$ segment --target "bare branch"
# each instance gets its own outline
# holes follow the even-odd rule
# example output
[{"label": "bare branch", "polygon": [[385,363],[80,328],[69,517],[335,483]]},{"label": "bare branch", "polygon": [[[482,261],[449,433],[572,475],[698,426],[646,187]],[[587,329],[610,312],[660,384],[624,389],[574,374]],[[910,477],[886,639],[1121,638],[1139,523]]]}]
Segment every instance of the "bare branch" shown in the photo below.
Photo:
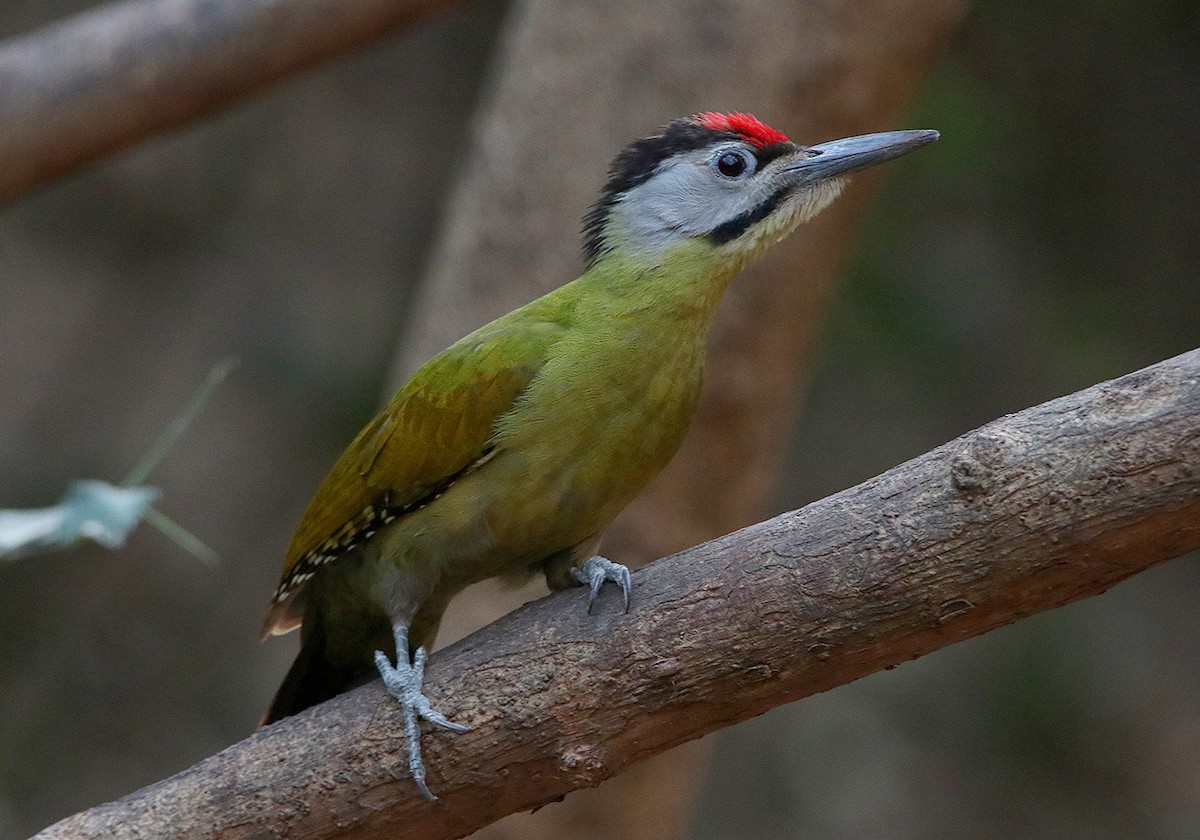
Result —
[{"label": "bare branch", "polygon": [[399,26],[454,3],[449,0],[145,0],[125,0],[77,16],[0,45],[0,160],[0,203],[7,202],[43,182],[153,134],[175,128],[329,58],[343,54]]},{"label": "bare branch", "polygon": [[58,823],[39,837],[158,837],[165,825],[176,838],[355,837],[453,838],[515,811],[539,805],[607,778],[633,762],[789,701],[820,692],[1043,610],[1100,592],[1154,563],[1200,547],[1200,354],[1200,349],[1101,385],[998,420],[853,488],[734,534],[653,563],[635,576],[634,612],[623,616],[612,600],[588,617],[582,592],[559,593],[518,610],[434,657],[427,686],[434,705],[476,728],[468,735],[426,734],[426,758],[440,803],[424,803],[406,777],[400,717],[378,684],[371,684],[261,732],[165,782]]}]

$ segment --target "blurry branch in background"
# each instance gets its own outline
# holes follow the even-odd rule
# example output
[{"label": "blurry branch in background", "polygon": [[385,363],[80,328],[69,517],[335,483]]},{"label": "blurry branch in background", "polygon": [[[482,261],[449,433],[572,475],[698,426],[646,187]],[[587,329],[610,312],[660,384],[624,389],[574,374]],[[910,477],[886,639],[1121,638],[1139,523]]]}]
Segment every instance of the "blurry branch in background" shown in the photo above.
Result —
[{"label": "blurry branch in background", "polygon": [[231,371],[237,366],[237,358],[228,357],[211,369],[201,386],[192,397],[181,412],[163,432],[143,458],[126,476],[122,484],[127,487],[143,482],[167,453],[175,444],[203,409]]},{"label": "blurry branch in background", "polygon": [[264,836],[458,838],[509,813],[549,803],[576,789],[596,785],[636,761],[782,704],[841,685],[1027,616],[1103,592],[1120,580],[1200,545],[1200,349],[993,422],[868,481],[790,513],[653,563],[635,575],[634,609],[625,616],[609,598],[589,617],[582,592],[559,592],[517,611],[433,657],[425,686],[434,705],[475,729],[464,735],[426,733],[426,759],[440,803],[425,803],[406,776],[402,718],[376,682],[267,729],[172,778],[49,827],[38,838],[222,837],[226,840]]},{"label": "blurry branch in background", "polygon": [[126,0],[105,5],[0,44],[0,203],[5,203],[59,175],[156,134],[186,124],[330,58],[341,55],[404,24],[455,3],[451,0]]},{"label": "blurry branch in background", "polygon": [[228,358],[213,368],[186,406],[119,486],[98,480],[73,481],[58,506],[24,510],[0,510],[0,560],[12,560],[38,553],[65,549],[87,540],[111,549],[119,548],[140,521],[147,522],[206,565],[215,566],[219,559],[216,553],[198,538],[150,505],[161,495],[157,488],[140,486],[194,420],[235,365],[236,359]]}]

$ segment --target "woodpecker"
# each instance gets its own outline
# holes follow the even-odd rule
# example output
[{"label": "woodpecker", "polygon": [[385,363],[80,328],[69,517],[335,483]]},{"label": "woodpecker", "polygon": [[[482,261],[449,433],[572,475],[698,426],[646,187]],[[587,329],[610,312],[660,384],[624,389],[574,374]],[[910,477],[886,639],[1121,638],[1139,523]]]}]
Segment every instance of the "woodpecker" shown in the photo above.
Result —
[{"label": "woodpecker", "polygon": [[432,800],[420,754],[419,719],[456,732],[468,731],[432,709],[421,688],[426,655],[450,599],[469,584],[497,576],[519,581],[540,572],[553,590],[581,584],[590,587],[588,611],[606,580],[619,585],[628,611],[631,582],[628,568],[596,554],[605,528],[677,451],[699,397],[707,333],[723,291],[746,262],[827,206],[840,193],[848,172],[891,159],[938,139],[936,131],[896,131],[803,147],[749,114],[708,112],[677,120],[626,147],[613,162],[602,195],[584,219],[585,271],[579,278],[476,330],[426,362],[354,439],[332,468],[300,520],[263,626],[263,636],[301,629],[302,648],[264,718],[267,724],[324,701],[376,670],[404,716],[410,771],[422,795]]}]

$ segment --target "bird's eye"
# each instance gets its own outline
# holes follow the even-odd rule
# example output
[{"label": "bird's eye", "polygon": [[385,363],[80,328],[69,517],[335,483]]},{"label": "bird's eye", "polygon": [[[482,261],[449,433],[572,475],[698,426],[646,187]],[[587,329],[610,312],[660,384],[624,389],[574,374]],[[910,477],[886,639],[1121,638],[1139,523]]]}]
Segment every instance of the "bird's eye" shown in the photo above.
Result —
[{"label": "bird's eye", "polygon": [[718,153],[713,162],[714,167],[724,177],[733,179],[740,178],[753,174],[755,167],[754,158],[748,152],[738,149],[732,149]]}]

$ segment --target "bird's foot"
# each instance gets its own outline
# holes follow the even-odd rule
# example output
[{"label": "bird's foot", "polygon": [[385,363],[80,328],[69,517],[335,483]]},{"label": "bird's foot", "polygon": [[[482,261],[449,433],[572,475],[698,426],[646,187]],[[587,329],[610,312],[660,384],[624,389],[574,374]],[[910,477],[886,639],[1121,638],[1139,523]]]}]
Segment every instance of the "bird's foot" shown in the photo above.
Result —
[{"label": "bird's foot", "polygon": [[572,574],[580,584],[588,585],[590,589],[588,605],[589,615],[605,580],[619,584],[623,594],[625,612],[629,612],[631,585],[631,572],[626,566],[612,562],[601,556],[593,556],[578,567],[572,569]]},{"label": "bird's foot", "polygon": [[424,647],[417,648],[411,666],[406,659],[408,650],[406,634],[397,633],[397,665],[393,666],[386,654],[381,651],[375,651],[375,663],[390,695],[399,701],[403,710],[405,731],[408,749],[410,773],[422,795],[429,801],[436,801],[437,797],[430,791],[425,781],[426,770],[421,756],[419,740],[420,734],[419,720],[423,718],[439,727],[460,733],[470,731],[470,727],[454,723],[432,708],[428,700],[421,691],[427,654]]}]

